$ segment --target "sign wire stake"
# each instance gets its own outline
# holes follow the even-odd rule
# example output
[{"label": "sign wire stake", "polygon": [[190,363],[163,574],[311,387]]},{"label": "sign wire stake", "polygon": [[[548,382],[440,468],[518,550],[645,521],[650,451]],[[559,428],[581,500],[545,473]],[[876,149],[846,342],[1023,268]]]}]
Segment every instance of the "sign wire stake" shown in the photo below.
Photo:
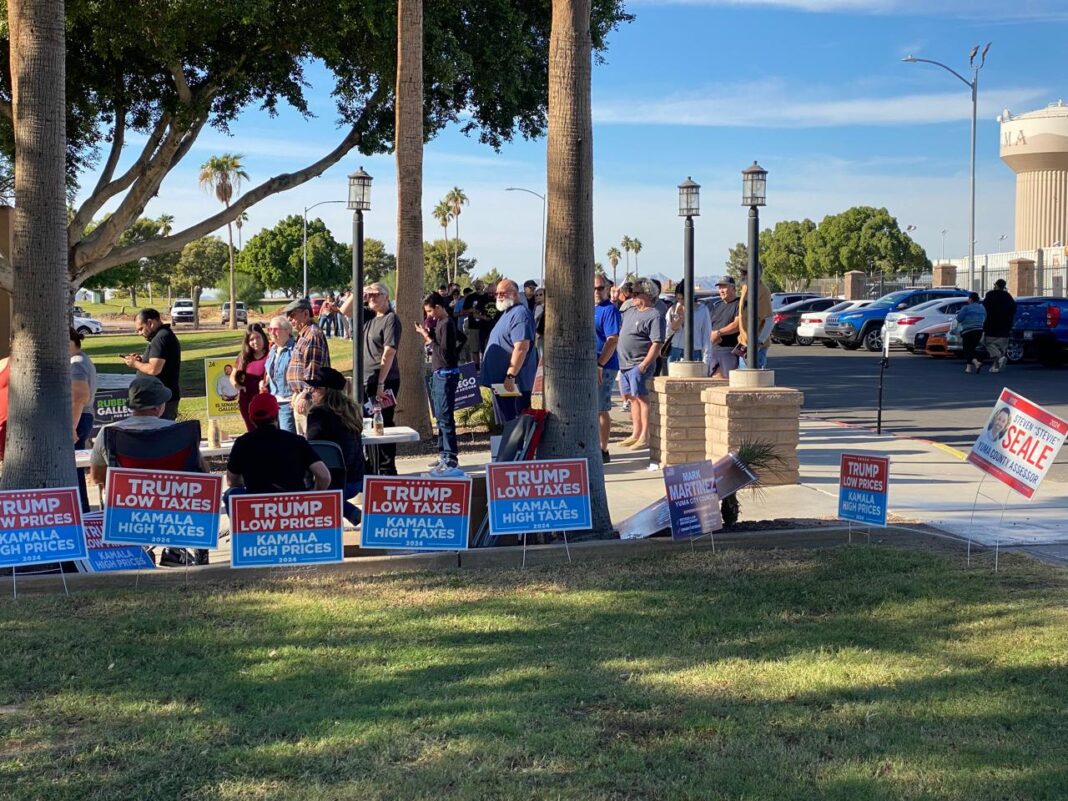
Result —
[{"label": "sign wire stake", "polygon": [[17,600],[17,588],[16,571],[16,567],[12,564],[12,582],[13,596],[13,600]]},{"label": "sign wire stake", "polygon": [[851,521],[847,521],[848,523],[848,544],[852,544],[852,528]]},{"label": "sign wire stake", "polygon": [[567,531],[562,532],[564,538],[565,550],[569,564],[573,563],[572,562],[572,558],[570,553],[568,541],[567,536]]},{"label": "sign wire stake", "polygon": [[522,559],[521,568],[525,568],[526,564],[527,548],[527,534],[525,531],[523,534],[523,544]]},{"label": "sign wire stake", "polygon": [[60,573],[62,582],[66,597],[70,597],[68,586],[65,577],[65,571],[63,570],[62,563],[60,563]]}]

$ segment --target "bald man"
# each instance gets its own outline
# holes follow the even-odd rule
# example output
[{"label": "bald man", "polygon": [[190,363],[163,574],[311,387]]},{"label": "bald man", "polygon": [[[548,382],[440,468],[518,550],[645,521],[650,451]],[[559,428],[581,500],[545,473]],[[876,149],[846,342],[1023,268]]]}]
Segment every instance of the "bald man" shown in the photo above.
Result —
[{"label": "bald man", "polygon": [[521,302],[517,282],[506,278],[497,284],[494,303],[500,315],[489,335],[482,361],[480,384],[486,387],[503,383],[506,396],[493,395],[494,409],[498,422],[503,423],[516,418],[525,409],[529,407],[537,368],[537,357],[533,344],[535,332],[533,316],[526,303]]}]

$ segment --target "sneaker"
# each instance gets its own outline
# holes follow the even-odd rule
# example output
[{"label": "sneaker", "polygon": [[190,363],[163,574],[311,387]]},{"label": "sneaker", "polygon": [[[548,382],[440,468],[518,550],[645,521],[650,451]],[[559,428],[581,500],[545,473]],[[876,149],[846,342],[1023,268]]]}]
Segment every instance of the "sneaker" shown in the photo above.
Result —
[{"label": "sneaker", "polygon": [[994,365],[989,368],[989,372],[992,373],[998,373],[1002,370],[1001,369],[996,362]]},{"label": "sneaker", "polygon": [[602,463],[611,463],[611,456],[608,450],[601,450]]},{"label": "sneaker", "polygon": [[628,400],[629,401],[624,401],[621,408],[623,412],[629,411],[630,407],[630,401]]},{"label": "sneaker", "polygon": [[432,469],[443,463],[443,459],[439,456],[436,460],[427,464],[428,468]]},{"label": "sneaker", "polygon": [[998,359],[997,366],[999,371],[1005,369],[1007,365],[1007,361],[1008,361],[1006,356],[1002,356]]},{"label": "sneaker", "polygon": [[442,462],[428,473],[432,477],[461,477],[467,475],[460,469],[457,464],[451,464]]},{"label": "sneaker", "polygon": [[968,364],[965,369],[966,373],[970,374],[975,372],[975,368],[972,364]]}]

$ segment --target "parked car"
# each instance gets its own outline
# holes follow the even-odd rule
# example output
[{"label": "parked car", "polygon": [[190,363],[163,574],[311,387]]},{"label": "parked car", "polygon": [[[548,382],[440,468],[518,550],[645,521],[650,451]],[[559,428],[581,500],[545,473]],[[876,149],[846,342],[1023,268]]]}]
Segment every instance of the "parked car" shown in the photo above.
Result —
[{"label": "parked car", "polygon": [[172,304],[169,312],[172,323],[194,323],[194,305],[192,299],[176,299]]},{"label": "parked car", "polygon": [[[244,302],[236,301],[236,318],[238,323],[248,323],[248,315],[246,306]],[[221,321],[224,325],[229,323],[230,307],[230,302],[223,303],[221,314]]]},{"label": "parked car", "polygon": [[891,346],[902,346],[909,350],[913,350],[915,337],[918,332],[936,323],[955,321],[956,314],[967,302],[966,298],[953,297],[931,300],[900,312],[891,312],[886,315],[884,323],[884,335],[889,337]]},{"label": "parked car", "polygon": [[802,300],[823,297],[817,292],[800,292],[775,292],[771,294],[772,310],[776,311],[785,306],[790,305]]},{"label": "parked car", "polygon": [[804,313],[824,311],[841,303],[841,299],[835,298],[816,297],[802,300],[784,306],[774,313],[774,323],[771,335],[772,342],[788,345],[796,344],[803,345],[812,345],[812,338],[798,337],[797,330],[800,319]]},{"label": "parked car", "polygon": [[926,355],[934,357],[948,357],[952,355],[948,347],[948,335],[954,323],[940,323],[918,334],[915,341],[915,348],[914,352],[919,353],[921,346]]},{"label": "parked car", "polygon": [[864,308],[831,314],[825,321],[825,333],[847,349],[854,350],[862,345],[874,353],[882,350],[882,333],[884,320],[888,313],[912,308],[931,300],[967,296],[967,292],[960,288],[910,288],[889,293],[874,301]]},{"label": "parked car", "polygon": [[1068,299],[1053,297],[1030,297],[1017,300],[1017,308],[1010,339],[1012,345],[1019,345],[1023,350],[1033,353],[1044,366],[1053,367],[1068,364]]},{"label": "parked car", "polygon": [[[80,335],[100,334],[102,331],[102,324],[97,320],[86,315],[82,311],[80,314],[76,312],[72,319],[72,326]],[[78,307],[74,307],[79,311]]]},{"label": "parked car", "polygon": [[800,344],[800,339],[807,339],[813,342],[819,341],[825,346],[831,348],[837,347],[837,342],[827,336],[824,327],[826,318],[829,314],[867,306],[872,302],[868,300],[854,300],[852,301],[844,301],[821,312],[810,312],[802,315],[797,327],[797,336]]},{"label": "parked car", "polygon": [[[963,343],[958,324],[953,320],[946,334],[947,355],[958,357],[963,356]],[[1011,339],[1005,356],[1009,362],[1014,363],[1021,361],[1026,353],[1022,341],[1015,341]],[[976,355],[981,360],[987,360],[989,356],[984,344],[981,340],[976,347]]]}]

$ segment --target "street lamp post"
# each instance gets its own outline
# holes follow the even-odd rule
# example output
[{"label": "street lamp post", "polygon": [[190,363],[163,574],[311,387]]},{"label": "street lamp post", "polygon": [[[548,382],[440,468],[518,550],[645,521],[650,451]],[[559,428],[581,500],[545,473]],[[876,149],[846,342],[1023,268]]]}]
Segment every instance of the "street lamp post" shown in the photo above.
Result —
[{"label": "street lamp post", "polygon": [[516,187],[507,187],[505,191],[519,191],[527,193],[541,199],[543,208],[542,213],[541,244],[541,275],[540,286],[544,287],[546,266],[545,263],[546,241],[546,214],[547,196],[526,188]]},{"label": "street lamp post", "polygon": [[[917,226],[913,224],[907,224],[905,231],[906,235],[910,235],[913,231],[917,230]],[[918,281],[918,274],[913,280],[913,285],[915,285]]]},{"label": "street lamp post", "polygon": [[940,263],[945,263],[945,236],[947,232],[947,229],[941,229],[941,256]]},{"label": "street lamp post", "polygon": [[976,56],[979,52],[979,45],[972,48],[969,61],[973,76],[971,82],[955,70],[938,61],[913,57],[909,55],[901,60],[907,63],[926,63],[941,67],[963,82],[970,90],[972,107],[971,122],[970,157],[970,200],[969,265],[970,280],[974,285],[975,273],[975,223],[976,143],[978,73],[984,65],[991,43],[987,43],[982,49],[979,64],[975,63]]},{"label": "street lamp post", "polygon": [[684,327],[684,351],[683,360],[692,363],[694,347],[693,339],[694,333],[694,232],[693,217],[699,216],[699,194],[700,186],[689,177],[678,185],[679,195],[679,216],[685,217],[684,232],[684,304],[685,308]]},{"label": "street lamp post", "polygon": [[363,329],[362,320],[363,304],[362,300],[364,276],[364,260],[363,245],[364,241],[363,220],[363,211],[370,211],[370,194],[372,177],[365,172],[361,166],[357,171],[348,176],[348,193],[347,208],[353,212],[353,247],[352,275],[353,295],[352,300],[353,318],[352,327],[353,367],[352,392],[357,406],[362,408],[363,372]]},{"label": "street lamp post", "polygon": [[742,206],[749,206],[748,225],[748,266],[746,327],[747,339],[746,365],[749,370],[758,370],[759,332],[760,323],[758,314],[759,306],[759,217],[758,208],[766,205],[766,186],[767,172],[754,161],[753,165],[742,171],[743,183],[743,191]]},{"label": "street lamp post", "polygon": [[307,250],[307,215],[310,210],[318,206],[326,204],[337,204],[344,203],[347,201],[335,200],[326,200],[314,204],[310,206],[304,207],[303,222],[303,236],[302,253],[303,275],[303,297],[309,298],[308,273]]}]

